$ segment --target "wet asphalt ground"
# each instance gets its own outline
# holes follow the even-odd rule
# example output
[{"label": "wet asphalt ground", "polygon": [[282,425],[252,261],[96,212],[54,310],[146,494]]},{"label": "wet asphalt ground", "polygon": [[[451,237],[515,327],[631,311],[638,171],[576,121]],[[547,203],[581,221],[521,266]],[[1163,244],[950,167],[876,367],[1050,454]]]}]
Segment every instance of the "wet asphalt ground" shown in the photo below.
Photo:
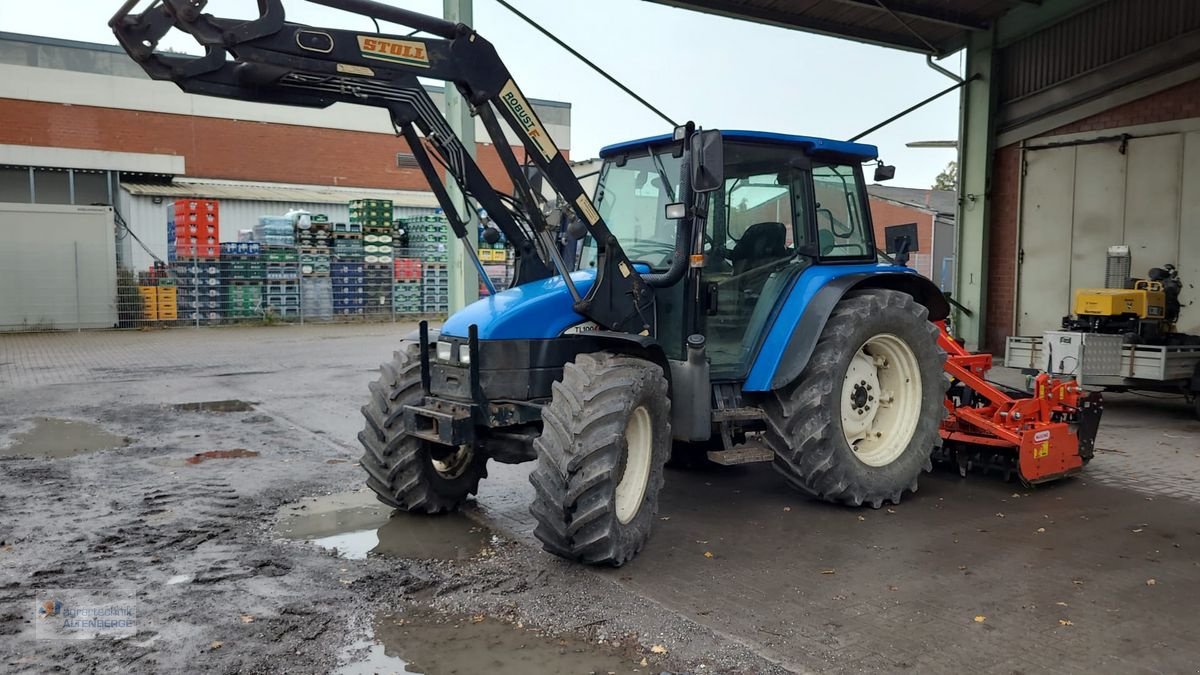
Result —
[{"label": "wet asphalt ground", "polygon": [[[466,518],[392,518],[362,493],[356,435],[368,380],[408,326],[377,325],[0,336],[0,652],[5,672],[84,671],[349,672],[860,672],[1196,672],[1200,667],[1195,619],[1200,598],[1200,425],[1181,404],[1130,396],[1110,397],[1095,459],[1081,477],[1032,490],[988,476],[939,471],[923,477],[919,492],[893,508],[856,510],[816,503],[789,490],[767,465],[669,472],[653,539],[639,558],[619,570],[586,570],[538,551],[530,533],[528,466],[494,465]],[[38,639],[36,604],[57,592],[112,586],[134,589],[139,620],[132,636],[69,641]],[[201,406],[216,400],[249,405]]]}]

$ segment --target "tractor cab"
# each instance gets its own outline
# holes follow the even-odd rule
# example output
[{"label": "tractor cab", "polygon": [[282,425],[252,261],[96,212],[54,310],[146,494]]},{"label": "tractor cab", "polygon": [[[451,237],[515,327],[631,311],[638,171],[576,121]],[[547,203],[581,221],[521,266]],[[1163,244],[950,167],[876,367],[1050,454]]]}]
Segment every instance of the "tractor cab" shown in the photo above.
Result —
[{"label": "tractor cab", "polygon": [[[875,146],[809,137],[749,131],[721,131],[722,161],[718,186],[700,196],[698,203],[706,216],[689,261],[695,284],[681,284],[656,290],[656,337],[670,358],[683,358],[687,335],[704,334],[714,378],[737,379],[743,376],[777,304],[804,269],[819,264],[875,264],[876,254],[862,165],[877,158]],[[686,200],[681,179],[684,144],[667,135],[606,146],[593,202],[634,265],[665,274],[676,256],[680,224],[667,207]],[[585,238],[578,267],[593,270],[598,258],[595,239]]]}]

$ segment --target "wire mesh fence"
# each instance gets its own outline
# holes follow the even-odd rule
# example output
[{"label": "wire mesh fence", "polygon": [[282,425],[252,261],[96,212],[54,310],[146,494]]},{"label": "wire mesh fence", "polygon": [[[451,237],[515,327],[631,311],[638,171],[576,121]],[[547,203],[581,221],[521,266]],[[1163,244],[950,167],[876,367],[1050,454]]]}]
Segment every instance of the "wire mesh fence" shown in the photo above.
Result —
[{"label": "wire mesh fence", "polygon": [[[221,252],[218,258],[182,258],[138,274],[118,273],[118,314],[120,327],[138,327],[150,325],[213,325],[259,323],[302,323],[367,321],[393,321],[446,315],[449,304],[449,270],[444,256],[430,256],[426,250],[392,249],[388,255],[367,255],[352,258],[332,255],[326,247],[239,245]],[[488,259],[483,266],[498,290],[507,287],[513,273],[506,251],[487,249],[479,252]]]},{"label": "wire mesh fence", "polygon": [[[119,266],[119,250],[106,254],[96,249],[54,249],[55,256],[10,256],[0,274],[5,305],[0,307],[0,332],[146,326],[202,326],[254,323],[304,323],[350,321],[392,321],[446,315],[450,301],[447,247],[452,235],[445,218],[437,214],[393,219],[393,204],[385,200],[351,201],[349,222],[331,222],[324,216],[293,212],[283,216],[260,216],[255,223],[225,221],[226,233],[221,237],[220,205],[215,199],[183,199],[166,206],[167,250],[153,250],[137,241],[156,261],[149,269],[133,270]],[[511,255],[504,242],[486,243],[481,233],[477,254],[495,289],[507,288],[513,276]],[[487,294],[486,284],[480,283],[480,294]]]}]

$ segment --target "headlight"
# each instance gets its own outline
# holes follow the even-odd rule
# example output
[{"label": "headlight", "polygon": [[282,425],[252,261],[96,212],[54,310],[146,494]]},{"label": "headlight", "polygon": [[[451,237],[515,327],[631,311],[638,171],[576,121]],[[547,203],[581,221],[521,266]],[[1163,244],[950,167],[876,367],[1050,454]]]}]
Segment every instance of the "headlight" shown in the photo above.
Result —
[{"label": "headlight", "polygon": [[452,346],[449,342],[438,341],[436,344],[436,354],[437,360],[445,362],[450,362],[452,355]]},{"label": "headlight", "polygon": [[459,347],[459,362],[464,365],[470,365],[470,351],[469,344],[460,344]]}]

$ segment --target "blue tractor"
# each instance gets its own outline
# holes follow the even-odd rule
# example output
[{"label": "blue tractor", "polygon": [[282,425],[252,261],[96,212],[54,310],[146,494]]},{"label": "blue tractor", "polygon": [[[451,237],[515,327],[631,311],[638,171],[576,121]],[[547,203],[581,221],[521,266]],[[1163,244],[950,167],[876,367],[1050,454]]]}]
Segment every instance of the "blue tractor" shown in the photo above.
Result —
[{"label": "blue tractor", "polygon": [[[879,262],[862,166],[878,163],[874,146],[809,137],[749,131],[702,131],[689,124],[664,135],[607,146],[594,195],[587,194],[490,44],[469,28],[367,0],[313,0],[415,28],[432,38],[315,28],[286,22],[280,0],[261,0],[259,18],[235,21],[202,14],[203,0],[161,0],[137,15],[130,0],[111,22],[122,45],[154,78],[173,80],[189,92],[320,108],[339,101],[386,108],[441,202],[450,225],[469,253],[477,235],[463,214],[476,207],[488,213],[488,240],[506,236],[516,258],[513,284],[451,315],[438,332],[425,325],[400,346],[371,387],[361,439],[368,484],[385,504],[412,512],[439,513],[456,509],[475,493],[489,462],[533,462],[535,534],[549,552],[584,563],[620,566],[634,557],[648,540],[668,460],[770,461],[792,486],[821,500],[878,507],[915,489],[939,439],[946,383],[935,321],[947,317],[948,303],[934,284],[906,267]],[[500,190],[485,178],[416,78],[447,79],[462,93],[494,141],[513,188]],[[206,58],[159,53],[153,47],[172,25],[193,35],[206,49]],[[435,160],[469,199],[466,209],[443,190]],[[563,255],[557,235],[564,230],[582,242],[577,255]],[[524,146],[524,162],[512,152],[504,125]],[[534,187],[536,181],[553,188],[553,199]]]}]

